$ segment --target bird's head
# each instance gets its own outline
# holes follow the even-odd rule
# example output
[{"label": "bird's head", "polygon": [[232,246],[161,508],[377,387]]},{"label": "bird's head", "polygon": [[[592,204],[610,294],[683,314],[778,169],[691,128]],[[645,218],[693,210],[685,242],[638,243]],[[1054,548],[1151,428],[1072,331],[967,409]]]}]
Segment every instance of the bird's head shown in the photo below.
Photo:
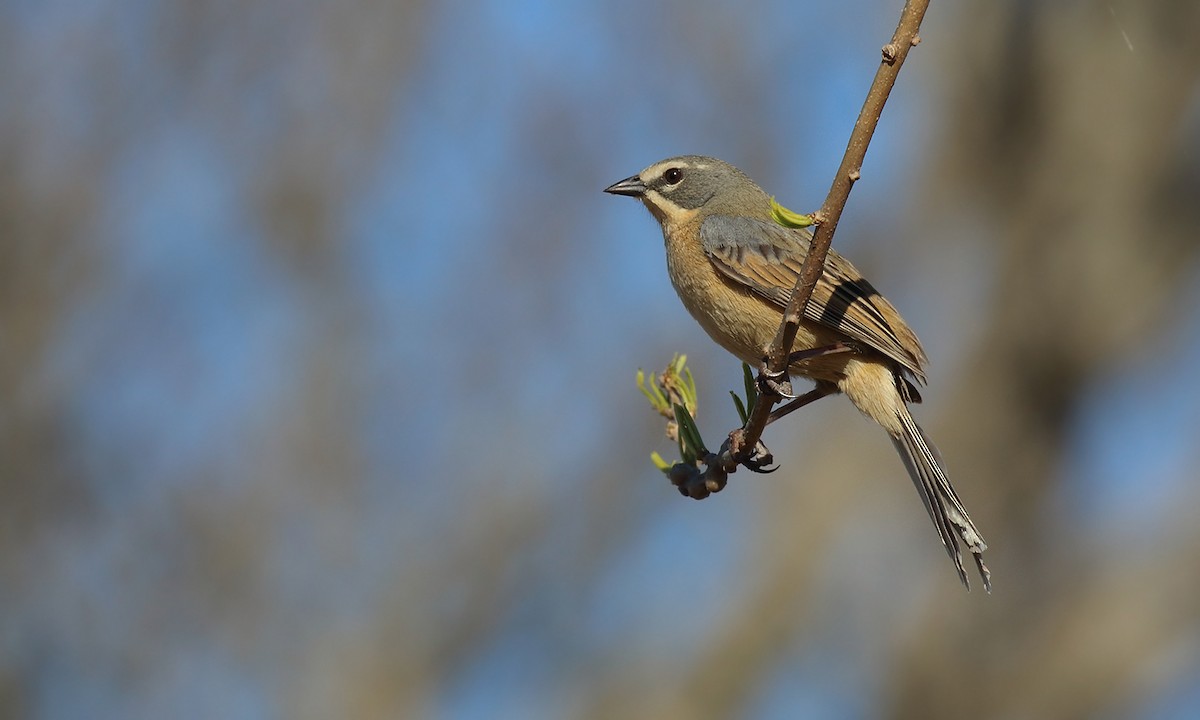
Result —
[{"label": "bird's head", "polygon": [[639,198],[662,224],[676,224],[698,215],[705,217],[716,214],[770,218],[770,197],[739,169],[723,161],[706,156],[688,155],[666,159],[649,166],[638,174],[617,182],[604,190],[608,193]]}]

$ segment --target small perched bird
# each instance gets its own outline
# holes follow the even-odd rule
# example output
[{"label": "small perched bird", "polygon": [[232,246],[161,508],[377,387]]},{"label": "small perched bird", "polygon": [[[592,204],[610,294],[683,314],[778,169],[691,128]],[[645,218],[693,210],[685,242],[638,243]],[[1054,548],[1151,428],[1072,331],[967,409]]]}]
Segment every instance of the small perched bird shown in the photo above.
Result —
[{"label": "small perched bird", "polygon": [[[759,366],[776,334],[811,241],[810,231],[784,227],[773,220],[771,198],[738,168],[715,158],[691,155],[666,159],[606,188],[605,192],[639,198],[662,226],[670,279],[687,310],[717,343],[753,367]],[[941,456],[911,416],[907,404],[921,400],[912,380],[924,384],[927,359],[919,341],[893,306],[842,256],[830,249],[823,272],[804,311],[792,352],[847,346],[854,351],[819,354],[792,363],[788,371],[816,381],[815,396],[843,392],[860,411],[887,431],[914,483],[963,584],[970,588],[958,541],[972,553],[986,589],[990,592],[990,575],[981,558],[986,546],[943,470]]]}]

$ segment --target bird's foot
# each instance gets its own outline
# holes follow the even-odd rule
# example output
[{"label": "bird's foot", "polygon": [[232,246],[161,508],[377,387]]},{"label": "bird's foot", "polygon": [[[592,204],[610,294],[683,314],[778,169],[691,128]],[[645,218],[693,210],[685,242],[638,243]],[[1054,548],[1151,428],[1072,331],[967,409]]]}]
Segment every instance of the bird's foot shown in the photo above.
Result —
[{"label": "bird's foot", "polygon": [[757,380],[760,395],[765,396],[776,401],[796,398],[790,376],[786,370],[777,373],[769,370],[764,363],[760,368]]},{"label": "bird's foot", "polygon": [[731,432],[726,442],[730,455],[739,464],[754,472],[762,474],[768,474],[777,470],[778,466],[771,467],[774,463],[773,456],[767,447],[760,439],[752,449],[746,449],[745,444],[745,430],[740,428]]},{"label": "bird's foot", "polygon": [[769,358],[764,356],[761,360],[757,379],[760,393],[775,401],[786,400],[794,400],[801,396],[795,394],[787,368],[804,361],[824,356],[849,352],[861,352],[855,345],[845,342],[838,342],[830,345],[793,352],[789,354],[786,368],[779,372],[772,371],[769,367]]}]

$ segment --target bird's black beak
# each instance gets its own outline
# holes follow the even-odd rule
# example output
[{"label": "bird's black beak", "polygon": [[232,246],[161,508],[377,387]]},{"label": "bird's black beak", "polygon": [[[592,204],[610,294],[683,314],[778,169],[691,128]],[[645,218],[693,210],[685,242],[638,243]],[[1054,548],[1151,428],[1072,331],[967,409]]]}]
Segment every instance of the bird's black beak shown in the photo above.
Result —
[{"label": "bird's black beak", "polygon": [[635,175],[620,181],[606,188],[604,192],[617,195],[622,195],[641,198],[647,190],[646,186],[640,178]]}]

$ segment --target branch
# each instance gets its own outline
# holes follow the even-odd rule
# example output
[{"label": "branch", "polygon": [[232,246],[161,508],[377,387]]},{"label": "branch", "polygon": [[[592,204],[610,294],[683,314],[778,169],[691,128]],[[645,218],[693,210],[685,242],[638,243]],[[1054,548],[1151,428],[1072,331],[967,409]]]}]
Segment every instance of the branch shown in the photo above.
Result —
[{"label": "branch", "polygon": [[[696,478],[701,497],[724,486],[725,476],[735,471],[739,464],[758,471],[771,461],[760,441],[764,428],[772,419],[772,408],[784,398],[769,378],[785,377],[794,340],[805,308],[822,273],[833,236],[853,185],[858,180],[868,146],[901,67],[910,49],[920,42],[918,31],[928,6],[928,0],[907,0],[890,43],[883,47],[881,62],[854,127],[841,163],[824,204],[812,217],[817,227],[776,336],[767,351],[765,369],[759,376],[760,386],[764,388],[743,427],[731,432],[719,452],[706,457],[707,470]],[[694,498],[698,493],[687,492]]]}]

